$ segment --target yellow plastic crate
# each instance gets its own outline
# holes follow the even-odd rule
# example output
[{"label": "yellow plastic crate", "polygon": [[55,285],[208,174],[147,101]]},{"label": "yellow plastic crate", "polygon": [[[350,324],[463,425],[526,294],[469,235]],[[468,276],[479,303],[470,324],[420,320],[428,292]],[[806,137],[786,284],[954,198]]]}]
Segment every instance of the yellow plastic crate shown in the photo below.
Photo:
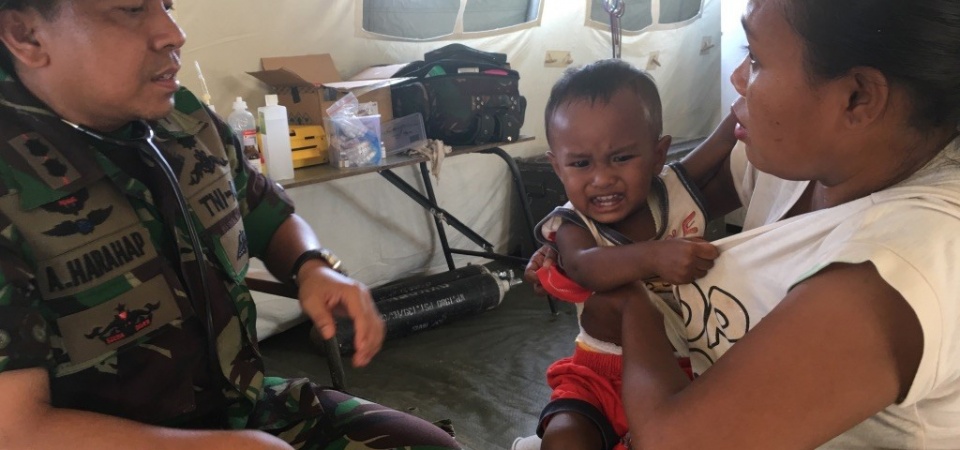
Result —
[{"label": "yellow plastic crate", "polygon": [[290,125],[290,136],[293,164],[294,168],[323,164],[329,162],[328,149],[328,141],[322,126],[318,125]]}]

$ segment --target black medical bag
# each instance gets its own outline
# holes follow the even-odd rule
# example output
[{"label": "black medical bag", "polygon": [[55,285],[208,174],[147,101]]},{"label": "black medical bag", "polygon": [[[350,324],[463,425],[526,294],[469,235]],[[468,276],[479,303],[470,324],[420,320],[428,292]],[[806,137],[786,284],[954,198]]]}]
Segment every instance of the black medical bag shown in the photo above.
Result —
[{"label": "black medical bag", "polygon": [[401,117],[418,112],[423,115],[426,133],[429,138],[441,140],[449,145],[469,145],[517,140],[524,121],[526,99],[518,93],[519,74],[511,69],[504,54],[484,52],[459,44],[451,44],[424,54],[426,59],[409,64],[393,76],[398,77],[411,77],[412,80],[392,86],[392,100],[394,117]]}]

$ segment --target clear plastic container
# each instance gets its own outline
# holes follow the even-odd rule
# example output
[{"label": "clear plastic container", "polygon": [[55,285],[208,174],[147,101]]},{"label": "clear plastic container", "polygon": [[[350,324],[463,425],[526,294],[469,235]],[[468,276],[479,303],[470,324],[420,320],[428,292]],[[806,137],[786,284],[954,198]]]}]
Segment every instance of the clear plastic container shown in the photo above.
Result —
[{"label": "clear plastic container", "polygon": [[285,180],[294,178],[294,172],[290,139],[290,134],[286,108],[278,104],[278,99],[276,95],[265,95],[266,106],[258,108],[258,130],[261,136],[261,142],[263,146],[263,154],[265,158],[267,171],[270,177],[275,180]]},{"label": "clear plastic container", "polygon": [[330,164],[336,167],[344,168],[374,165],[379,165],[384,157],[382,145],[380,141],[381,133],[380,115],[372,115],[368,116],[357,116],[346,119],[325,117],[324,128],[328,135],[329,146],[328,151]]},{"label": "clear plastic container", "polygon": [[250,164],[259,172],[263,173],[263,159],[257,141],[257,121],[255,117],[247,108],[247,103],[240,97],[236,97],[231,114],[227,117],[227,122],[237,135],[241,142],[244,154]]},{"label": "clear plastic container", "polygon": [[418,148],[427,145],[428,141],[426,137],[424,125],[421,113],[414,113],[398,118],[394,119],[384,124],[382,130],[382,139],[386,156],[391,156],[412,148]]}]

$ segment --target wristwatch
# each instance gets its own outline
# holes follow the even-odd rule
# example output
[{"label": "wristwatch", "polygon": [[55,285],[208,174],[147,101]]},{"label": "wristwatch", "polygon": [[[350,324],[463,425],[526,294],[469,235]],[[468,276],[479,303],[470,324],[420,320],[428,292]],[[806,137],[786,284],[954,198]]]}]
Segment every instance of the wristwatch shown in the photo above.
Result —
[{"label": "wristwatch", "polygon": [[318,259],[323,261],[332,269],[342,274],[346,274],[342,267],[342,263],[340,259],[328,249],[322,247],[320,248],[307,250],[300,255],[293,264],[290,276],[290,280],[296,285],[299,271],[305,262],[311,260]]}]

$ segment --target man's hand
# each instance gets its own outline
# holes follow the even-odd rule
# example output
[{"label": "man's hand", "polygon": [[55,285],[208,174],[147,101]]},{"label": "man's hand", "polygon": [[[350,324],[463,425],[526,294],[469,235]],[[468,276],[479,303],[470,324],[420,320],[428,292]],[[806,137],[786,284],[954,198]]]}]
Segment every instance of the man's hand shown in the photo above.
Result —
[{"label": "man's hand", "polygon": [[524,271],[524,280],[532,285],[536,295],[543,296],[548,295],[541,284],[536,271],[543,267],[548,267],[556,264],[557,254],[551,247],[544,245],[539,248],[531,257]]},{"label": "man's hand", "polygon": [[700,238],[678,238],[659,241],[651,241],[647,243],[656,251],[651,260],[655,265],[654,272],[667,282],[675,285],[692,283],[695,279],[705,276],[708,270],[713,267],[714,260],[719,256],[719,252],[715,246]]},{"label": "man's hand", "polygon": [[320,261],[311,260],[303,264],[298,275],[299,286],[299,297],[302,309],[325,339],[330,339],[336,334],[334,314],[345,315],[353,320],[355,331],[354,344],[356,351],[352,360],[355,367],[365,366],[380,349],[384,339],[384,323],[376,308],[368,288],[361,283],[337,272]]}]

